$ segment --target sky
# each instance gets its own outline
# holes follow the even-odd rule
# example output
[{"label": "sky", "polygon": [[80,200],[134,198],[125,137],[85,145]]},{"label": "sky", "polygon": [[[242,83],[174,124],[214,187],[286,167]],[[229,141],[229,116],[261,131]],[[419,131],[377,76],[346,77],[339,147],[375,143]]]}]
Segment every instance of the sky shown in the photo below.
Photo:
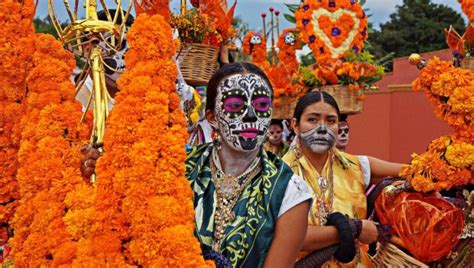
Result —
[{"label": "sky", "polygon": [[[268,8],[273,7],[283,13],[287,13],[289,9],[283,4],[296,4],[300,2],[299,0],[286,0],[282,1],[274,0],[259,0],[255,1],[247,0],[238,0],[235,16],[240,16],[245,22],[249,24],[250,28],[254,30],[260,30],[262,27],[262,22],[260,14],[265,11],[268,15]],[[390,15],[396,11],[396,6],[402,4],[404,0],[367,0],[363,8],[368,8],[370,9],[369,13],[373,14],[370,20],[377,29],[379,24],[387,21]],[[456,10],[461,13],[460,5],[457,0],[432,0],[432,2],[446,5]],[[47,14],[47,0],[40,0],[37,11],[37,17],[44,18]],[[52,0],[58,10],[57,11],[60,16],[60,20],[63,21],[67,19],[65,11],[61,8],[63,7],[62,0]],[[173,12],[178,12],[180,3],[180,0],[172,0],[170,6]],[[281,29],[286,28],[294,26],[288,22],[280,15]],[[128,4],[128,0],[123,0],[124,4]],[[111,0],[106,0],[106,2],[111,3]],[[228,0],[230,4],[234,0]],[[70,0],[71,6],[74,1]]]}]

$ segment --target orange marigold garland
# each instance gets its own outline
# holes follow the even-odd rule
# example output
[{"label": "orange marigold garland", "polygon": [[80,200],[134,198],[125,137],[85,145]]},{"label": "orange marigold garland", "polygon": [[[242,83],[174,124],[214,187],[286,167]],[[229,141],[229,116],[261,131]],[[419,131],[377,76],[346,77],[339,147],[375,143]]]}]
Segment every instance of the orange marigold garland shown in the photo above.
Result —
[{"label": "orange marigold garland", "polygon": [[367,39],[368,19],[360,4],[355,0],[306,0],[300,4],[299,8],[295,13],[296,27],[301,30],[304,41],[309,45],[317,61],[322,57],[329,56],[333,61],[343,57],[345,52],[352,50],[357,53],[361,51],[364,46],[364,41]]},{"label": "orange marigold garland", "polygon": [[434,58],[428,62],[427,66],[420,72],[420,77],[413,82],[413,87],[415,91],[423,91],[425,95],[431,103],[434,109],[435,115],[439,118],[445,121],[451,126],[455,128],[455,134],[473,144],[474,140],[474,73],[468,70],[454,67],[451,62],[442,61],[438,58]]},{"label": "orange marigold garland", "polygon": [[[89,263],[96,265],[140,265],[150,267],[197,267],[207,265],[202,257],[199,244],[193,234],[194,226],[194,216],[191,190],[184,176],[184,163],[186,156],[184,146],[187,136],[184,116],[179,107],[179,99],[175,92],[176,66],[172,60],[175,50],[171,29],[165,20],[159,15],[149,16],[141,13],[128,32],[127,39],[130,49],[126,55],[127,70],[119,79],[120,92],[116,97],[116,103],[108,120],[104,141],[106,154],[97,161],[96,195],[92,201],[93,209],[88,210],[81,206],[77,207],[87,212],[87,222],[72,218],[70,222],[77,222],[79,233],[86,233],[85,238],[80,241],[81,246],[74,264]],[[89,226],[90,230],[83,229],[84,225]]]},{"label": "orange marigold garland", "polygon": [[3,255],[8,255],[9,248],[6,244],[9,238],[7,234],[10,233],[9,226],[17,205],[19,196],[18,187],[15,177],[18,168],[17,155],[19,147],[18,130],[18,125],[23,115],[24,107],[22,103],[25,93],[25,87],[27,71],[34,48],[34,44],[32,38],[34,34],[34,29],[31,22],[35,13],[35,6],[32,0],[28,1],[18,1],[8,0],[0,2],[0,43],[0,160],[0,245],[3,249],[4,253],[0,255],[0,264],[3,260]]},{"label": "orange marigold garland", "polygon": [[67,209],[64,202],[66,195],[76,187],[84,183],[79,170],[81,155],[79,147],[88,141],[89,133],[89,127],[85,125],[77,125],[82,115],[80,104],[74,101],[74,86],[68,79],[75,65],[72,55],[64,51],[60,42],[55,40],[51,35],[36,35],[34,39],[35,51],[32,58],[32,67],[28,73],[27,84],[26,113],[21,122],[21,144],[18,156],[19,167],[17,177],[21,200],[14,217],[13,224],[15,232],[12,255],[16,266],[56,266],[71,263],[76,251],[76,245],[66,228],[63,218]]}]

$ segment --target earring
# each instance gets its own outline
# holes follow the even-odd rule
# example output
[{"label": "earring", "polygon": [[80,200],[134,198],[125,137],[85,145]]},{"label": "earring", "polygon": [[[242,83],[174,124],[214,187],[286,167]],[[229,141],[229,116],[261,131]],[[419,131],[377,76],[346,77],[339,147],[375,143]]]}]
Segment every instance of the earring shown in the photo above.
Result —
[{"label": "earring", "polygon": [[222,139],[220,133],[217,131],[215,131],[213,132],[214,136],[213,140],[214,146],[218,151],[221,150]]},{"label": "earring", "polygon": [[302,153],[301,148],[300,141],[298,136],[296,136],[295,139],[296,139],[295,141],[295,145],[294,149],[296,158],[298,159],[302,157]]}]

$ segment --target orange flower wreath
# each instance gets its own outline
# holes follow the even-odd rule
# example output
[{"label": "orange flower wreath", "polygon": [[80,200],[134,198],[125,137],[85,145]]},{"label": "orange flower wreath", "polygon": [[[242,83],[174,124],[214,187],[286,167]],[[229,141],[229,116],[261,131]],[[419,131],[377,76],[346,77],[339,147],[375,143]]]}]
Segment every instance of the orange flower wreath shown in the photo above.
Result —
[{"label": "orange flower wreath", "polygon": [[329,56],[333,61],[343,57],[345,52],[351,50],[357,53],[361,51],[364,46],[364,41],[367,39],[368,19],[361,6],[356,0],[306,0],[300,4],[299,8],[295,13],[296,27],[301,30],[304,40],[309,46],[318,62],[321,57]]}]

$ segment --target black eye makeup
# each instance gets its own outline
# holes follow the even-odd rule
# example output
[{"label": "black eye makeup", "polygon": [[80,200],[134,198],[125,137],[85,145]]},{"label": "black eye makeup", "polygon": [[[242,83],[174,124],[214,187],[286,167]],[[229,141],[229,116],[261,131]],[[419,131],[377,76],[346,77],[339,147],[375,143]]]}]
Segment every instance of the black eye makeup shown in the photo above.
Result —
[{"label": "black eye makeup", "polygon": [[244,114],[247,108],[247,103],[248,99],[244,91],[240,89],[236,89],[222,92],[222,110],[227,118],[236,118]]}]

